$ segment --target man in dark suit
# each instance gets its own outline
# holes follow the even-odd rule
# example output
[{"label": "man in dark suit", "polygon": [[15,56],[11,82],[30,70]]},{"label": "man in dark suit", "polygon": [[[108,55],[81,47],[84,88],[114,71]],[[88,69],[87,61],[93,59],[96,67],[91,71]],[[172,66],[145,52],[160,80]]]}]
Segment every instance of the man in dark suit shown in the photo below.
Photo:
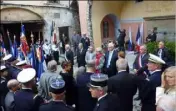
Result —
[{"label": "man in dark suit", "polygon": [[72,107],[67,105],[64,103],[65,91],[65,81],[63,79],[57,78],[55,78],[51,80],[49,84],[50,84],[50,86],[49,90],[53,99],[48,103],[44,104],[40,106],[39,111],[59,111],[57,110],[62,111],[74,111]]},{"label": "man in dark suit", "polygon": [[90,62],[86,64],[86,72],[84,74],[78,75],[76,80],[77,92],[78,92],[77,95],[78,99],[77,100],[77,110],[75,111],[93,111],[94,106],[95,108],[96,103],[96,99],[95,99],[91,97],[91,93],[89,91],[89,87],[88,89],[87,85],[90,81],[90,76],[95,73],[95,63],[90,63]]},{"label": "man in dark suit", "polygon": [[151,40],[149,41],[153,42],[156,42],[157,36],[157,28],[155,26],[153,29],[153,33],[151,35]]},{"label": "man in dark suit", "polygon": [[11,79],[13,80],[9,80],[7,84],[7,86],[9,89],[10,90],[7,94],[5,98],[5,105],[6,111],[12,111],[15,109],[13,109],[15,104],[14,103],[14,94],[18,89],[19,91],[20,86],[19,88],[19,82],[15,79]]},{"label": "man in dark suit", "polygon": [[65,47],[65,51],[66,49],[65,54],[65,59],[66,61],[70,61],[71,63],[71,68],[70,73],[73,77],[73,71],[74,73],[73,69],[74,61],[74,55],[72,50],[71,49],[69,44],[66,44]]},{"label": "man in dark suit", "polygon": [[85,68],[86,60],[85,62],[86,49],[85,50],[82,43],[79,43],[78,49],[79,47],[77,54],[77,59],[78,67],[84,66]]},{"label": "man in dark suit", "polygon": [[163,41],[160,41],[158,45],[158,49],[156,50],[154,54],[161,58],[163,60],[167,63],[168,62],[170,57],[168,51],[168,50],[165,46]]},{"label": "man in dark suit", "polygon": [[108,76],[104,74],[93,74],[92,76],[91,74],[91,79],[89,84],[87,85],[90,87],[89,91],[91,92],[91,96],[98,99],[97,104],[94,109],[94,111],[121,111],[120,108],[120,103],[118,98],[117,95],[113,94],[111,94],[107,92],[108,88],[107,86]]},{"label": "man in dark suit", "polygon": [[85,33],[84,33],[81,39],[81,43],[83,44],[83,48],[87,51],[87,50],[90,45],[90,40],[86,35]]},{"label": "man in dark suit", "polygon": [[114,45],[111,41],[108,45],[108,50],[105,54],[105,58],[104,69],[104,73],[109,75],[107,76],[110,77],[116,74],[117,70],[116,65],[116,60],[118,59],[117,52],[114,48]]},{"label": "man in dark suit", "polygon": [[43,103],[42,97],[41,99],[39,96],[35,96],[35,95],[32,90],[35,84],[35,79],[34,79],[36,75],[36,73],[35,69],[31,68],[26,68],[28,69],[24,69],[18,74],[17,79],[21,84],[22,82],[22,86],[21,90],[17,91],[16,92],[14,96],[15,110],[16,111],[38,111],[38,109],[41,103]]},{"label": "man in dark suit", "polygon": [[124,51],[125,49],[124,48],[125,38],[126,34],[126,30],[124,29],[121,31],[119,28],[118,30],[120,34],[118,38],[118,43],[119,49],[120,51]]},{"label": "man in dark suit", "polygon": [[138,76],[139,76],[145,79],[148,75],[147,74],[147,70],[146,72],[143,70],[142,69],[147,66],[149,56],[147,52],[147,48],[146,45],[142,45],[141,47],[140,45],[140,49],[139,53],[136,58],[133,64],[133,68],[135,72],[137,75]]},{"label": "man in dark suit", "polygon": [[120,107],[121,111],[132,111],[133,109],[133,97],[136,93],[138,88],[139,90],[139,96],[142,101],[142,106],[147,104],[149,108],[150,109],[145,110],[143,109],[140,111],[155,111],[153,110],[149,110],[155,108],[155,103],[153,103],[150,101],[143,103],[143,101],[149,100],[153,100],[156,98],[151,98],[151,96],[148,96],[156,93],[151,91],[149,83],[147,80],[140,78],[139,77],[132,74],[129,74],[126,70],[126,66],[127,68],[128,62],[124,59],[119,59],[117,62],[118,74],[110,78],[109,77],[108,84],[108,88],[109,92],[116,94],[117,94],[120,100]]}]

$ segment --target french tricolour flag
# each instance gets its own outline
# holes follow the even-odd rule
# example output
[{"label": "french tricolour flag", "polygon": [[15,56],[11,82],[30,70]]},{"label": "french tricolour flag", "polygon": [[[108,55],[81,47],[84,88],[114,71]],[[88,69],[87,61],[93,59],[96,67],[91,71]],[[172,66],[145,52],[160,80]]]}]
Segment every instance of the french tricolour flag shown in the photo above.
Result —
[{"label": "french tricolour flag", "polygon": [[139,48],[141,44],[142,46],[143,33],[143,22],[140,27],[139,25],[138,27],[138,31],[137,32],[136,39],[137,51],[139,51]]}]

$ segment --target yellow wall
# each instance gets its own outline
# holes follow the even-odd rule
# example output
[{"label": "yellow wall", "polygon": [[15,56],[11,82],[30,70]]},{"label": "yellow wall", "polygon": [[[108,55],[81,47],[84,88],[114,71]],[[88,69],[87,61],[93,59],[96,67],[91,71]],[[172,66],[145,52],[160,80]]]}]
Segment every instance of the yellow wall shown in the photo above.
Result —
[{"label": "yellow wall", "polygon": [[103,18],[108,14],[112,14],[116,15],[118,19],[123,20],[138,20],[145,17],[151,17],[164,16],[175,15],[176,13],[175,14],[176,8],[175,10],[176,4],[176,2],[174,1],[145,1],[137,3],[134,2],[136,1],[93,1],[92,12],[92,21],[93,35],[95,47],[100,46],[101,44],[101,35],[100,24]]},{"label": "yellow wall", "polygon": [[175,15],[175,8],[176,6],[175,1],[145,1],[137,3],[136,3],[133,1],[127,1],[124,5],[122,9],[121,15],[121,19],[131,19],[147,17],[164,16]]},{"label": "yellow wall", "polygon": [[109,14],[113,14],[117,16],[117,18],[120,18],[120,14],[123,2],[117,1],[93,1],[92,12],[92,24],[93,32],[93,36],[95,47],[101,46],[101,31],[100,26],[101,22],[106,15]]}]

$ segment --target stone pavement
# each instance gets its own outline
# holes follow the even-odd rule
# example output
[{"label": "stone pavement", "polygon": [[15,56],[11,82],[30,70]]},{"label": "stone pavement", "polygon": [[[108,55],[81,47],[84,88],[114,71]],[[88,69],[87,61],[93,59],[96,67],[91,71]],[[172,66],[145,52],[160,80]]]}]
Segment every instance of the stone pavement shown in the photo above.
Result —
[{"label": "stone pavement", "polygon": [[[133,63],[135,59],[136,55],[135,56],[134,52],[126,52],[126,59],[128,60],[128,64],[130,69],[130,72],[133,73],[132,67],[133,69]],[[139,106],[140,102],[141,101],[135,101],[134,99],[133,106],[133,111],[140,111],[140,104]],[[64,54],[61,54],[59,59],[60,63],[63,61],[64,61]],[[76,59],[75,57],[74,63],[75,63],[74,67],[74,71],[75,73],[78,68],[77,67]],[[58,72],[60,72],[62,70],[60,65],[58,65]],[[134,98],[137,97],[137,93],[134,97]],[[74,77],[76,76],[75,74]]]}]

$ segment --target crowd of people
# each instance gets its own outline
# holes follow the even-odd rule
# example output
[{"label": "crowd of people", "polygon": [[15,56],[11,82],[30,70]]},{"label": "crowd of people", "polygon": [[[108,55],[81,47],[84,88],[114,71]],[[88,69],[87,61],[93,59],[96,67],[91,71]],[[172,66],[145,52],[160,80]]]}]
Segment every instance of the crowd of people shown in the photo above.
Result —
[{"label": "crowd of people", "polygon": [[[133,100],[134,96],[138,91],[138,97],[135,99],[141,100],[141,111],[176,111],[176,66],[168,66],[169,56],[168,51],[163,41],[160,41],[154,54],[148,53],[147,48],[145,44],[141,45],[139,51],[133,64],[133,69],[129,68],[124,49],[124,44],[119,45],[120,48],[115,48],[115,44],[109,41],[106,52],[100,47],[95,47],[90,43],[90,39],[85,34],[81,37],[75,32],[72,38],[72,45],[68,44],[63,45],[65,48],[64,61],[59,61],[59,50],[57,43],[49,44],[46,39],[43,45],[43,51],[45,55],[46,68],[39,78],[38,78],[36,69],[29,66],[33,64],[23,63],[20,61],[12,59],[12,56],[6,54],[1,57],[1,61],[0,74],[1,78],[0,83],[0,111],[133,111]],[[74,65],[78,66],[78,70],[76,76],[74,76]],[[121,32],[121,36],[125,36],[125,30],[122,31],[118,30]],[[62,70],[58,73],[58,65],[61,65]],[[135,74],[131,74],[131,70],[134,71]],[[125,40],[118,39],[122,42]],[[75,56],[76,58],[76,62],[74,62]],[[50,47],[52,51],[50,53]]]}]

